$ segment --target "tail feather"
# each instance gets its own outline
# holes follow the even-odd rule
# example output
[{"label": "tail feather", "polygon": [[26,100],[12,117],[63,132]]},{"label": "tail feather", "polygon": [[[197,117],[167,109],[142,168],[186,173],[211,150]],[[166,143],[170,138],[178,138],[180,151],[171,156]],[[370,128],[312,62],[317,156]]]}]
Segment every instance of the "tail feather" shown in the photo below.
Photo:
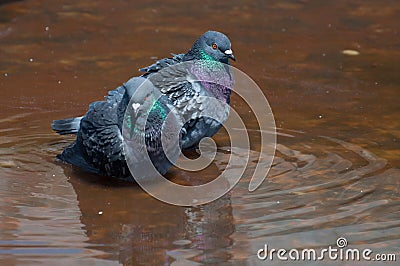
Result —
[{"label": "tail feather", "polygon": [[80,122],[82,118],[83,117],[78,117],[74,118],[70,118],[58,120],[54,120],[52,123],[52,130],[56,131],[57,133],[61,135],[70,134],[76,134],[78,131],[80,127]]}]

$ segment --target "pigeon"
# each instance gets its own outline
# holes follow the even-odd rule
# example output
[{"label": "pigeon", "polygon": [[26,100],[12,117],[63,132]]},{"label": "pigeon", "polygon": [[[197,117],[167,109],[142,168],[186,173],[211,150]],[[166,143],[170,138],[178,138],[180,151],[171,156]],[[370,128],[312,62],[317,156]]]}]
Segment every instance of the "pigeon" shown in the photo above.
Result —
[{"label": "pigeon", "polygon": [[[231,47],[231,43],[227,36],[217,31],[207,31],[196,41],[188,52],[184,54],[172,54],[172,57],[159,60],[147,67],[140,69],[144,74],[132,78],[122,85],[108,93],[104,100],[91,103],[86,114],[80,117],[54,120],[52,124],[52,129],[59,134],[76,134],[76,140],[64,149],[62,153],[56,156],[58,160],[71,164],[87,172],[114,177],[127,180],[132,180],[131,172],[136,170],[128,168],[127,159],[136,160],[140,166],[141,150],[145,149],[154,167],[163,176],[173,164],[179,154],[179,150],[186,150],[195,149],[203,137],[212,137],[221,127],[223,122],[228,116],[231,91],[233,84],[233,77],[229,67],[229,59],[235,60]],[[166,141],[167,145],[162,145],[161,131],[174,131],[179,136],[177,144],[173,139]],[[131,158],[127,158],[124,142],[128,143]],[[214,101],[207,100],[211,97],[221,103],[222,109],[218,109]],[[166,115],[172,112],[171,121],[165,123]],[[123,135],[123,125],[127,127],[128,136]],[[146,89],[142,91],[143,84],[151,84]],[[142,121],[143,114],[147,114],[146,121]],[[167,157],[166,153],[173,154],[173,158]],[[209,114],[214,114],[212,119]]]}]

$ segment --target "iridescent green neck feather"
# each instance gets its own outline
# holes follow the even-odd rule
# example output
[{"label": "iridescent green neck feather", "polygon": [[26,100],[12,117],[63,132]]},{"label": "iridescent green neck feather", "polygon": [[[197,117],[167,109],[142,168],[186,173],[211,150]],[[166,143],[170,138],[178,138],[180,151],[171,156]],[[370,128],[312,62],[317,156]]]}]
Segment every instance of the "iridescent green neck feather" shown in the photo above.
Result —
[{"label": "iridescent green neck feather", "polygon": [[203,60],[215,61],[215,59],[206,53],[205,52],[205,51],[201,49],[199,53],[200,55],[200,59]]}]

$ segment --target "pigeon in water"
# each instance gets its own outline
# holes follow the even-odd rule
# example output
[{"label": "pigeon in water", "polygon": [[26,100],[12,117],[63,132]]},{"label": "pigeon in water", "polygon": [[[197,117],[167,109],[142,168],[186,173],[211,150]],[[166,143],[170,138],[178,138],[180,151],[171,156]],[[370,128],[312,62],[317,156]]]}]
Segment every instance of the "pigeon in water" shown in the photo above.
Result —
[{"label": "pigeon in water", "polygon": [[[167,141],[167,145],[161,146],[161,129],[168,113],[174,110],[171,123],[162,131],[175,130],[179,131],[179,140],[178,147],[183,150],[196,148],[202,138],[212,136],[219,130],[229,113],[227,108],[215,110],[218,120],[208,117],[216,107],[214,102],[207,100],[208,96],[229,105],[233,78],[229,68],[229,59],[235,60],[229,39],[224,34],[214,31],[206,31],[194,44],[186,54],[179,54],[160,60],[153,64],[139,70],[146,73],[141,76],[132,78],[121,86],[109,92],[104,101],[91,103],[85,116],[52,121],[52,129],[59,134],[77,134],[76,141],[66,148],[57,158],[62,161],[72,164],[88,172],[125,179],[132,179],[127,165],[122,130],[124,124],[131,128],[130,145],[135,149],[134,139],[143,135],[147,151],[152,163],[160,174],[165,174],[172,164],[164,153],[176,150],[176,143]],[[142,92],[139,88],[146,81],[150,82],[152,88]],[[147,121],[141,121],[139,115],[147,111]],[[154,96],[154,91],[158,92],[159,98]],[[127,109],[130,115],[125,116]]]}]

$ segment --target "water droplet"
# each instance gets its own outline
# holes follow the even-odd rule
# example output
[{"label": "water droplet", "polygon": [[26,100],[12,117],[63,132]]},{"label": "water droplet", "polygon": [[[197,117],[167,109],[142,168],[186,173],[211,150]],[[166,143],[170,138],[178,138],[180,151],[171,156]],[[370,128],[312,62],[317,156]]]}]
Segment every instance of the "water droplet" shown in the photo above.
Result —
[{"label": "water droplet", "polygon": [[101,215],[103,214],[103,211],[99,211],[98,214]]},{"label": "water droplet", "polygon": [[34,60],[35,59],[31,58],[30,57],[29,62],[33,62]]}]

